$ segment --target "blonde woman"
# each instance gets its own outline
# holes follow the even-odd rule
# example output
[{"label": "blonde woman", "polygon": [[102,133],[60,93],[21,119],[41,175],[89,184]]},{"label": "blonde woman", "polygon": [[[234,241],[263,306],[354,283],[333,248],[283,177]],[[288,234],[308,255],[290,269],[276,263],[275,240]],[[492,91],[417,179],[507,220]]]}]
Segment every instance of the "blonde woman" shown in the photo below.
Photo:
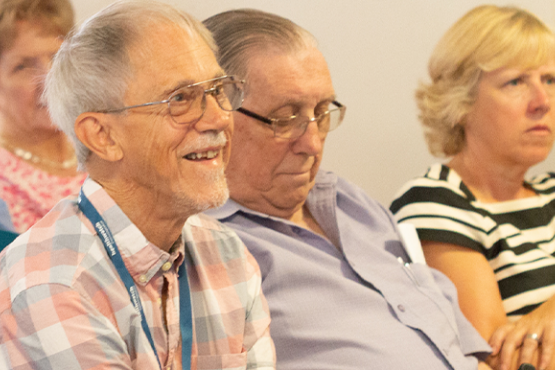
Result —
[{"label": "blonde woman", "polygon": [[555,133],[555,36],[542,22],[529,12],[513,7],[480,6],[470,11],[451,27],[439,42],[429,61],[430,83],[420,85],[416,93],[421,119],[430,151],[437,156],[449,158],[446,163],[431,166],[423,177],[412,180],[404,186],[390,208],[400,223],[413,223],[417,228],[428,264],[444,272],[457,285],[461,309],[494,350],[489,362],[494,368],[515,369],[523,362],[531,362],[540,369],[555,368],[555,361],[551,361],[555,339],[555,174],[545,174],[530,180],[524,179],[528,169],[546,159],[552,147]]}]

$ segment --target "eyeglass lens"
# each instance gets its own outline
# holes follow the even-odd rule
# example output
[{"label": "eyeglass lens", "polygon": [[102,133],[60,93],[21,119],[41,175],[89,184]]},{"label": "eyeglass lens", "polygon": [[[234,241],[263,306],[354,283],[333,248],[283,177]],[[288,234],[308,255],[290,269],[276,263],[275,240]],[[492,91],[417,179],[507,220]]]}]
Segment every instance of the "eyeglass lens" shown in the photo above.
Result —
[{"label": "eyeglass lens", "polygon": [[218,80],[208,89],[201,85],[197,85],[184,87],[177,90],[170,96],[168,104],[170,113],[175,122],[182,124],[191,123],[201,118],[206,108],[206,95],[212,95],[215,99],[222,110],[229,111],[235,110],[241,106],[243,98],[243,91],[241,82],[228,78],[229,79]]},{"label": "eyeglass lens", "polygon": [[[308,125],[311,121],[308,117],[299,116],[292,119],[278,119],[273,122],[274,131],[276,136],[284,138],[296,138],[302,136],[306,130]],[[339,126],[343,117],[343,110],[334,105],[330,105],[328,110],[316,117],[316,120],[320,134],[325,134],[328,132],[333,130]]]}]

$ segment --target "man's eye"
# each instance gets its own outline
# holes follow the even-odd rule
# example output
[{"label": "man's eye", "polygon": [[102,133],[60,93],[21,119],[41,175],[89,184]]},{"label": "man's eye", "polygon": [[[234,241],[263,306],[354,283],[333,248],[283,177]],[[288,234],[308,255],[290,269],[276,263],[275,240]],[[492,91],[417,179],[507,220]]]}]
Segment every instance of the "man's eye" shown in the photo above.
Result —
[{"label": "man's eye", "polygon": [[171,100],[175,102],[179,102],[183,100],[184,99],[183,94],[184,93],[178,93],[173,95]]},{"label": "man's eye", "polygon": [[319,109],[316,109],[314,113],[314,117],[318,117],[322,115],[323,114],[324,114],[328,111],[327,106]]},{"label": "man's eye", "polygon": [[212,89],[215,92],[212,94],[216,95],[220,95],[224,93],[224,89],[223,84],[220,83],[213,86]]},{"label": "man's eye", "polygon": [[277,130],[282,130],[290,128],[295,122],[294,120],[288,119],[276,119],[273,123]]},{"label": "man's eye", "polygon": [[182,90],[178,91],[172,95],[171,101],[176,103],[181,102],[188,102],[192,100],[194,100],[196,94],[192,91],[185,90]]}]

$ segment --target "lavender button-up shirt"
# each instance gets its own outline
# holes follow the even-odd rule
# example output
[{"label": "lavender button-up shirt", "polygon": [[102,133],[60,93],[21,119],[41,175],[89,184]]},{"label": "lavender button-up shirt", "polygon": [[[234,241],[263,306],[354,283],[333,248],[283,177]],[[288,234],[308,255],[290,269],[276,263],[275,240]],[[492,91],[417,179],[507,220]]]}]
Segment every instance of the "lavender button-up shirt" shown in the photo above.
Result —
[{"label": "lavender button-up shirt", "polygon": [[268,216],[248,209],[231,200],[222,207],[209,213],[236,231],[259,263],[262,272],[263,290],[269,304],[272,318],[271,331],[277,350],[277,365],[280,370],[395,369],[477,369],[477,358],[484,359],[491,349],[465,318],[458,307],[456,289],[444,275],[421,264],[411,264],[407,267],[399,261],[408,262],[408,257],[399,236],[395,222],[389,212],[378,203],[368,198],[363,191],[330,172],[320,171],[307,200],[309,210],[326,234],[328,239],[283,219]]}]

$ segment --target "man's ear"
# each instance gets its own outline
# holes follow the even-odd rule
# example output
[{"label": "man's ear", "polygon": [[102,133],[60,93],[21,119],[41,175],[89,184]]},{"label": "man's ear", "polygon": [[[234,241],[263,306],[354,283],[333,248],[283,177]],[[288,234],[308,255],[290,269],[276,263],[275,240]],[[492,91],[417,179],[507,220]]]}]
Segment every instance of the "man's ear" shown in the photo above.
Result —
[{"label": "man's ear", "polygon": [[75,133],[78,139],[93,153],[104,160],[112,162],[118,161],[123,158],[123,153],[122,149],[112,133],[111,126],[113,119],[105,114],[92,112],[85,112],[78,116],[75,122],[74,127]]}]

